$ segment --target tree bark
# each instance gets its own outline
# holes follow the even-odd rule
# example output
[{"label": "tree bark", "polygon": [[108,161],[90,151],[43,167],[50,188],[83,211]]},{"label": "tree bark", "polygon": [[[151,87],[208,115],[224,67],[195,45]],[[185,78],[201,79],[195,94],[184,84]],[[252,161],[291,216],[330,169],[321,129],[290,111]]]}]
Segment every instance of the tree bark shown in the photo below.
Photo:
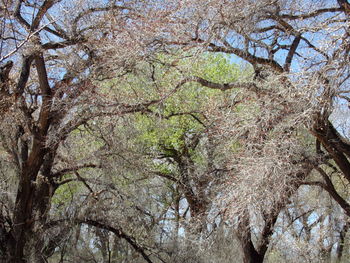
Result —
[{"label": "tree bark", "polygon": [[244,241],[241,243],[242,245],[243,259],[243,263],[262,263],[264,260],[264,255],[260,255],[255,249],[253,244],[251,240],[247,241]]},{"label": "tree bark", "polygon": [[239,220],[240,222],[236,233],[241,245],[242,257],[243,263],[262,263],[264,259],[265,254],[266,250],[265,252],[264,250],[262,254],[259,254],[258,250],[255,248],[251,238],[250,221],[249,217],[249,213],[247,210]]}]

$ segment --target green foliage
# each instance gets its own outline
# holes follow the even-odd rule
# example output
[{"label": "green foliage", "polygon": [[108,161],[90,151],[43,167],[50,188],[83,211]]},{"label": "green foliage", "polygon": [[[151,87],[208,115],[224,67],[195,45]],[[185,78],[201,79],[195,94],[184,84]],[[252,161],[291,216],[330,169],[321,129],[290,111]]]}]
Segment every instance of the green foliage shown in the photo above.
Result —
[{"label": "green foliage", "polygon": [[[186,136],[197,134],[204,131],[204,127],[198,120],[202,119],[202,113],[209,107],[212,101],[222,101],[227,94],[217,90],[212,90],[195,83],[187,83],[175,94],[164,101],[161,106],[153,108],[154,115],[137,114],[135,120],[136,129],[140,132],[138,143],[143,143],[147,148],[160,150],[159,146],[164,146],[163,148],[175,149],[179,151],[183,148]],[[201,77],[212,81],[221,82],[231,82],[238,78],[240,72],[237,65],[230,63],[229,57],[224,55],[218,55],[206,54],[194,62],[190,58],[183,61],[179,68],[190,71],[188,74]],[[158,67],[157,75],[162,75],[162,86],[170,86],[163,82],[168,80],[174,83],[174,78],[180,81],[182,77],[176,72],[172,73],[164,72],[162,68]],[[161,59],[167,59],[161,56]],[[167,75],[166,79],[163,75]]]},{"label": "green foliage", "polygon": [[230,56],[226,54],[217,54],[207,53],[197,60],[194,66],[194,74],[201,77],[214,82],[221,83],[227,83],[232,82],[236,80],[244,74],[238,65],[231,62]]},{"label": "green foliage", "polygon": [[[65,204],[69,204],[73,199],[75,195],[81,188],[81,187],[79,184],[79,182],[70,182],[72,183],[62,185],[56,189],[54,196],[52,198],[52,204],[56,206],[60,206]],[[73,178],[71,177],[75,175],[67,175],[66,178]]]}]

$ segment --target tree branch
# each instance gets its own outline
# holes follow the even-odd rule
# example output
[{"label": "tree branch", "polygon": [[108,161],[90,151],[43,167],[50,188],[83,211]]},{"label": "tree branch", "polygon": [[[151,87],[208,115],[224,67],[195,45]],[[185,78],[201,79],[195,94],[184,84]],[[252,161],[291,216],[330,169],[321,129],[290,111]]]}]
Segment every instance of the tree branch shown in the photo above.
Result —
[{"label": "tree branch", "polygon": [[22,17],[21,13],[21,9],[22,3],[25,1],[21,0],[18,0],[16,4],[15,10],[14,14],[17,19],[22,26],[24,26],[29,32],[30,28],[30,24]]},{"label": "tree branch", "polygon": [[38,121],[40,129],[41,135],[44,135],[47,131],[49,127],[50,123],[50,117],[49,119],[51,109],[52,99],[52,94],[48,79],[45,62],[44,59],[43,54],[40,54],[35,56],[35,62],[38,75],[40,88],[42,96],[42,104],[41,109],[39,115],[39,119]]},{"label": "tree branch", "polygon": [[23,58],[21,69],[21,72],[17,84],[15,92],[16,97],[18,98],[23,92],[27,83],[29,77],[31,65],[34,58],[34,57],[35,56],[31,55]]},{"label": "tree branch", "polygon": [[289,50],[287,57],[286,56],[284,67],[283,67],[286,72],[289,72],[291,64],[291,63],[296,52],[296,50],[299,44],[301,39],[301,35],[299,35],[295,37]]},{"label": "tree branch", "polygon": [[74,40],[70,39],[71,40],[67,40],[59,42],[49,42],[42,45],[42,48],[46,50],[53,49],[58,49],[63,48],[85,42],[85,40],[79,39]]},{"label": "tree branch", "polygon": [[325,187],[323,187],[332,197],[343,209],[347,215],[348,216],[350,216],[350,205],[344,198],[339,195],[333,184],[331,180],[323,169],[319,167],[315,167],[315,168],[319,173],[322,177],[325,182]]},{"label": "tree branch", "polygon": [[211,89],[215,89],[219,90],[224,91],[236,88],[239,89],[243,89],[250,90],[255,92],[259,92],[260,91],[256,84],[252,82],[245,83],[239,82],[226,83],[222,84],[214,82],[209,81],[200,77],[194,76],[183,79],[177,86],[178,88],[185,84],[189,82],[196,82],[202,85]]},{"label": "tree branch", "polygon": [[77,27],[80,20],[81,19],[85,16],[96,12],[100,12],[112,10],[131,10],[130,8],[123,6],[115,5],[111,5],[113,6],[90,8],[82,12],[76,16],[72,24],[72,31],[74,35],[77,35]]},{"label": "tree branch", "polygon": [[280,14],[279,16],[282,18],[293,20],[303,19],[312,18],[324,13],[328,13],[339,12],[343,11],[343,8],[326,8],[322,9],[316,10],[310,13],[297,15],[287,14]]},{"label": "tree branch", "polygon": [[76,221],[80,223],[92,226],[109,231],[113,233],[119,238],[121,238],[128,242],[134,249],[137,252],[149,263],[154,263],[146,253],[144,248],[138,244],[134,238],[128,235],[124,232],[123,232],[121,228],[112,227],[112,226],[93,220],[89,219],[81,219]]},{"label": "tree branch", "polygon": [[280,73],[283,73],[284,71],[283,67],[273,60],[260,57],[250,54],[250,53],[237,48],[231,47],[224,47],[218,46],[212,43],[209,44],[210,51],[215,52],[220,52],[230,54],[234,54],[246,60],[252,64],[253,65],[260,64],[269,66],[273,69]]},{"label": "tree branch", "polygon": [[45,0],[43,4],[42,4],[35,17],[30,28],[32,30],[30,31],[35,31],[39,26],[42,19],[45,14],[53,5],[62,0]]},{"label": "tree branch", "polygon": [[58,178],[64,176],[66,174],[70,173],[74,172],[73,173],[81,169],[88,168],[101,168],[101,166],[96,164],[89,163],[87,164],[77,165],[77,166],[66,168],[56,172],[52,174],[51,175],[52,178]]}]

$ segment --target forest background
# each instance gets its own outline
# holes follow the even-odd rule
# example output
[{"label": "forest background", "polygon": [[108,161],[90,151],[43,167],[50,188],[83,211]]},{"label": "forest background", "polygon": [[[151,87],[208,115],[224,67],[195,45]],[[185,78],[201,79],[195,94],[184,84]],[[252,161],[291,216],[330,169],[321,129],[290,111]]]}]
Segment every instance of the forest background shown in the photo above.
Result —
[{"label": "forest background", "polygon": [[349,102],[350,3],[345,0],[260,0],[218,0],[214,1],[192,0],[160,1],[125,0],[121,1],[73,0],[0,0],[0,115],[0,261],[13,263],[76,262],[245,262],[349,262],[349,191],[350,173]]}]

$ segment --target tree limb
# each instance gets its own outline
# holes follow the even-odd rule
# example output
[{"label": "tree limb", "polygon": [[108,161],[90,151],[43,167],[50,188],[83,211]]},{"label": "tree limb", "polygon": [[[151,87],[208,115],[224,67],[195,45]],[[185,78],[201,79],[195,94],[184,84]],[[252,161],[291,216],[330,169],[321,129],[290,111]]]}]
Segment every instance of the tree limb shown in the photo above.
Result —
[{"label": "tree limb", "polygon": [[121,228],[112,227],[112,226],[93,220],[89,219],[81,219],[76,221],[80,222],[79,223],[88,225],[96,227],[102,229],[104,229],[113,233],[118,237],[123,239],[129,243],[134,249],[137,252],[149,263],[154,263],[146,253],[144,248],[138,244],[134,238],[128,235],[124,232],[123,232]]},{"label": "tree limb", "polygon": [[348,216],[350,216],[350,205],[344,198],[339,195],[333,184],[331,180],[323,169],[319,167],[315,167],[315,171],[316,169],[322,177],[325,182],[325,187],[323,187],[332,197],[343,209],[347,215]]},{"label": "tree limb", "polygon": [[86,168],[101,168],[101,166],[96,164],[90,163],[86,163],[88,164],[84,164],[71,167],[63,169],[52,174],[51,175],[52,178],[58,178],[64,176],[66,174],[78,171],[78,170]]}]

